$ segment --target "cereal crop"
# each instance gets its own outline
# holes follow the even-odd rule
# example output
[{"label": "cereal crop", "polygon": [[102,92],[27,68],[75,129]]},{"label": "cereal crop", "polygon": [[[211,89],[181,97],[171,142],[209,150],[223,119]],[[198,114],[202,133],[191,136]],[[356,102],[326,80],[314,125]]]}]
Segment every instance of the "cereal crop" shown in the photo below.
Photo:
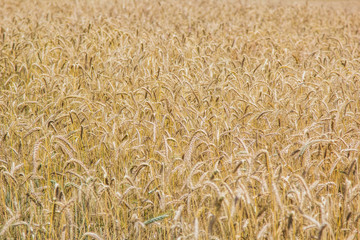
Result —
[{"label": "cereal crop", "polygon": [[305,1],[187,0],[73,0],[56,1],[48,0],[0,0],[0,239],[350,239],[360,239],[360,4],[356,1],[337,1],[311,0]]}]

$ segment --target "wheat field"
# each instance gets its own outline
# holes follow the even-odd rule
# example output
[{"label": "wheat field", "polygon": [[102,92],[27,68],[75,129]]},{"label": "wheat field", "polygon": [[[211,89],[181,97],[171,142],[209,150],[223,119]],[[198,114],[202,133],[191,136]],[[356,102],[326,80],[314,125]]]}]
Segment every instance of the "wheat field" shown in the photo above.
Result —
[{"label": "wheat field", "polygon": [[164,0],[92,0],[62,1],[0,0],[0,239],[339,239],[343,240],[360,239],[360,168],[360,4],[355,1],[282,1],[192,0],[186,1]]}]

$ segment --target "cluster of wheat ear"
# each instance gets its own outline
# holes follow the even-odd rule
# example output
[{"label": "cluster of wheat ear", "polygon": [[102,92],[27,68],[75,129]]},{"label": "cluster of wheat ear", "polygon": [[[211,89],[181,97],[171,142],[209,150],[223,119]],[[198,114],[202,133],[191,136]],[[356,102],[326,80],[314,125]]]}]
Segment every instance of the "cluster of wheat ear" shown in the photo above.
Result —
[{"label": "cluster of wheat ear", "polygon": [[360,239],[360,16],[357,3],[337,5],[331,1],[310,1],[291,4],[283,2],[222,0],[193,0],[187,1],[165,0],[68,0],[62,1],[40,0],[0,0],[0,239],[348,239]]}]

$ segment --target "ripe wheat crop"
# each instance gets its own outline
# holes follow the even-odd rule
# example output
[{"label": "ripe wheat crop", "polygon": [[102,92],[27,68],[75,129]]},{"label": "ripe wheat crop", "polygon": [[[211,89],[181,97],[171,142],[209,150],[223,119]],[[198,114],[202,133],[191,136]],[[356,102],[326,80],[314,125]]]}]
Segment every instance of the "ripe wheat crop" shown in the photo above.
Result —
[{"label": "ripe wheat crop", "polygon": [[0,0],[0,239],[350,239],[360,239],[360,10],[357,1],[284,1],[192,0],[186,1],[164,0],[79,0],[75,1],[27,0]]}]

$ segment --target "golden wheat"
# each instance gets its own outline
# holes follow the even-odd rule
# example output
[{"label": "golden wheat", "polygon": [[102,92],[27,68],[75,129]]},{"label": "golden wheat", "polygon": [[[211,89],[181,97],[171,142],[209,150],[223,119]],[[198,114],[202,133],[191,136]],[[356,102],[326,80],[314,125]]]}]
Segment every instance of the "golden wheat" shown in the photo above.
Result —
[{"label": "golden wheat", "polygon": [[312,239],[360,239],[360,197],[359,167],[360,153],[360,4],[350,0],[314,0],[293,2],[269,0],[246,1],[228,0],[153,1],[147,0],[96,0],[60,1],[0,0],[0,239]]}]

